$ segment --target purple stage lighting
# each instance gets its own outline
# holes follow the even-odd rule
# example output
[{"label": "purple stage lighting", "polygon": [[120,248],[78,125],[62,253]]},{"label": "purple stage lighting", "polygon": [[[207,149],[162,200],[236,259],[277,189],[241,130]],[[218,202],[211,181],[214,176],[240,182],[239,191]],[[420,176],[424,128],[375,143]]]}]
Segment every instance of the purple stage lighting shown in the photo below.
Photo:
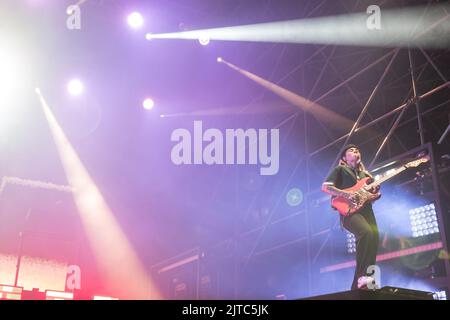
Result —
[{"label": "purple stage lighting", "polygon": [[301,190],[297,188],[291,188],[286,195],[286,199],[287,203],[291,206],[297,206],[301,204],[303,200],[303,194]]}]

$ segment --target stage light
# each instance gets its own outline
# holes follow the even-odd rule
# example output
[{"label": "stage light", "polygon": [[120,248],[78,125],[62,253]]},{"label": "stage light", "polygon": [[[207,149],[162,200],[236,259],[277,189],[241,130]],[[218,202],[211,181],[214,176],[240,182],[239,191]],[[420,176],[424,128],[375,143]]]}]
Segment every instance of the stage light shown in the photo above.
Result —
[{"label": "stage light", "polygon": [[397,170],[395,169],[391,169],[387,170],[387,172],[383,175],[387,175],[386,176],[391,174],[395,172]]},{"label": "stage light", "polygon": [[73,195],[80,219],[91,247],[96,262],[101,273],[102,282],[106,291],[119,298],[134,299],[156,299],[161,298],[158,290],[149,276],[146,270],[115,216],[72,145],[68,139],[49,106],[41,94],[39,100],[46,118],[68,181],[75,190]]},{"label": "stage light", "polygon": [[16,65],[19,62],[12,58],[13,53],[11,53],[3,52],[3,48],[1,48],[0,55],[0,61],[1,75],[2,87],[8,84],[8,82],[10,83],[14,76],[14,69]]},{"label": "stage light", "polygon": [[413,237],[417,237],[424,236],[432,234],[439,233],[439,228],[434,204],[432,203],[427,205],[416,208],[409,210],[411,229]]},{"label": "stage light", "polygon": [[0,300],[21,300],[23,289],[22,287],[11,286],[7,285],[0,285]]},{"label": "stage light", "polygon": [[210,38],[206,36],[201,36],[199,39],[199,43],[204,46],[208,45],[210,41]]},{"label": "stage light", "polygon": [[316,117],[324,121],[333,126],[347,129],[353,125],[353,121],[320,105],[314,101],[299,95],[294,92],[282,87],[277,84],[239,67],[229,62],[222,59],[223,64],[265,88],[286,101],[304,111],[311,113]]},{"label": "stage light", "polygon": [[301,190],[297,188],[294,188],[289,190],[286,196],[286,200],[289,205],[292,206],[296,206],[300,205],[303,200],[303,194]]},{"label": "stage light", "polygon": [[145,99],[143,103],[143,107],[148,110],[151,110],[154,106],[154,101],[150,98],[146,98],[148,99]]},{"label": "stage light", "polygon": [[118,300],[120,299],[112,297],[104,296],[95,296],[94,295],[93,300]]},{"label": "stage light", "polygon": [[73,300],[74,296],[75,295],[71,292],[57,291],[50,290],[46,290],[45,293],[46,300]]},{"label": "stage light", "polygon": [[11,49],[7,47],[3,47],[0,43],[0,101],[1,107],[0,114],[0,118],[3,117],[3,113],[7,114],[11,111],[10,106],[13,105],[20,95],[25,83],[26,83],[29,72],[26,66],[27,62],[26,59],[21,52],[16,49]]},{"label": "stage light", "polygon": [[218,57],[217,60],[218,63],[220,63],[224,60],[220,57]]},{"label": "stage light", "polygon": [[137,29],[141,27],[143,24],[144,20],[141,14],[137,12],[134,12],[130,14],[127,19],[128,23],[133,29]]},{"label": "stage light", "polygon": [[366,11],[344,15],[318,17],[313,18],[270,22],[266,23],[232,26],[168,33],[154,34],[153,39],[186,39],[197,40],[207,34],[210,40],[231,41],[247,41],[314,44],[367,46],[384,47],[415,47],[419,46],[423,48],[447,48],[449,44],[448,33],[447,13],[450,7],[448,4],[443,5],[425,6],[389,10],[383,9],[382,27],[375,31],[368,26],[368,16]]},{"label": "stage light", "polygon": [[77,96],[81,94],[84,90],[84,87],[81,81],[77,79],[74,79],[70,81],[67,86],[67,89],[70,95]]},{"label": "stage light", "polygon": [[434,298],[434,300],[447,300],[446,291],[444,290],[436,292],[435,292],[433,296]]},{"label": "stage light", "polygon": [[150,41],[151,39],[152,41],[152,34],[151,33],[147,33],[145,36],[146,39]]},{"label": "stage light", "polygon": [[161,113],[160,118],[164,118],[165,116],[166,115],[162,114]]},{"label": "stage light", "polygon": [[356,237],[351,233],[347,231],[346,230],[346,234],[347,240],[346,238],[347,244],[347,252],[350,253],[355,253],[356,251]]}]

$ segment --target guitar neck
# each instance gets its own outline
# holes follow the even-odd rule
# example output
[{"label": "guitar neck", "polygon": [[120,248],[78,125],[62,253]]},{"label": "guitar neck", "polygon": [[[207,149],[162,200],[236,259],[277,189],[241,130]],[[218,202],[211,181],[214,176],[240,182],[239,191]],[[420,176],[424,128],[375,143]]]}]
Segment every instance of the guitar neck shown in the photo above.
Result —
[{"label": "guitar neck", "polygon": [[378,186],[382,183],[402,172],[408,168],[412,167],[416,167],[420,165],[422,163],[424,163],[430,160],[429,156],[427,155],[421,158],[410,162],[398,168],[393,169],[392,172],[389,173],[385,175],[379,179],[367,185],[367,189],[370,189]]},{"label": "guitar neck", "polygon": [[384,176],[368,185],[367,187],[370,188],[376,187],[400,173],[407,169],[407,167],[406,166],[402,166],[402,167],[394,169],[394,171]]}]

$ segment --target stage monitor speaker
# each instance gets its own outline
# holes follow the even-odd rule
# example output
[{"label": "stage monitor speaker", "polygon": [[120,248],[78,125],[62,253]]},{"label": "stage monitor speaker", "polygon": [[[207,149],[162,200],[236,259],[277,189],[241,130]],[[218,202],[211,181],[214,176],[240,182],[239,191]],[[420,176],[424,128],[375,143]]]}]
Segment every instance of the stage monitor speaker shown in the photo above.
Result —
[{"label": "stage monitor speaker", "polygon": [[329,294],[306,298],[301,300],[434,300],[434,293],[408,289],[403,288],[391,287],[387,286],[377,290],[357,290],[347,291]]}]

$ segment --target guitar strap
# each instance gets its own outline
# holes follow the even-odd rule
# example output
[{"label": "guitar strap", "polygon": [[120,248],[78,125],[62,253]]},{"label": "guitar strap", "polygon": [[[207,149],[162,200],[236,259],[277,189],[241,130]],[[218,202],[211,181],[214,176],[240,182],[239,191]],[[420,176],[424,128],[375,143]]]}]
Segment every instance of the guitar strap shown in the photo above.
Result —
[{"label": "guitar strap", "polygon": [[364,172],[366,176],[371,177],[369,178],[374,179],[372,174],[370,173],[366,170],[362,171]]},{"label": "guitar strap", "polygon": [[[359,180],[357,176],[356,175],[355,171],[354,171],[349,167],[345,165],[342,165],[343,169],[348,173],[355,179],[355,183]],[[362,172],[368,177],[372,179],[373,179],[373,176],[366,170],[364,170],[360,172]]]}]

